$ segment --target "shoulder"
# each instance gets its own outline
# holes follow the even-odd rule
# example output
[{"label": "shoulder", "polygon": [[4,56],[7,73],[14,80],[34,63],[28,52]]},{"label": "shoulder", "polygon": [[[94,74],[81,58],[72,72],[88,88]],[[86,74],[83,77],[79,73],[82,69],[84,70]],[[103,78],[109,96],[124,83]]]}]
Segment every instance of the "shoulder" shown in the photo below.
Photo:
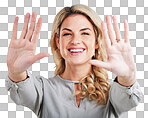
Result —
[{"label": "shoulder", "polygon": [[49,77],[49,78],[39,75],[35,77],[36,81],[38,81],[41,85],[42,83],[42,85],[44,88],[47,87],[45,88],[50,87],[55,88],[57,85],[58,87],[61,82],[59,80],[58,75],[52,76],[54,77]]}]

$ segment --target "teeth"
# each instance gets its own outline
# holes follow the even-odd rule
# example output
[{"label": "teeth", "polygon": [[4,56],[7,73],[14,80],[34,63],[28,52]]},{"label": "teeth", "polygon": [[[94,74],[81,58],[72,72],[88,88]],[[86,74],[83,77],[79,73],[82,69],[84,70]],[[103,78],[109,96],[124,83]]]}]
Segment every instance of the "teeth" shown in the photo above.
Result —
[{"label": "teeth", "polygon": [[70,49],[70,52],[80,52],[84,51],[84,49]]}]

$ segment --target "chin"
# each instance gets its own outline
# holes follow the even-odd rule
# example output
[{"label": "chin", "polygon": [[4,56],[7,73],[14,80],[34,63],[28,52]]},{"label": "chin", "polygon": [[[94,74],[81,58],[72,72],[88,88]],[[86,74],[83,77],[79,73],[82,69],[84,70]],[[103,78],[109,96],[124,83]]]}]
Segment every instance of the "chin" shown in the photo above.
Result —
[{"label": "chin", "polygon": [[77,66],[78,66],[86,64],[90,64],[88,63],[89,59],[86,60],[82,59],[72,59],[66,62],[70,65]]}]

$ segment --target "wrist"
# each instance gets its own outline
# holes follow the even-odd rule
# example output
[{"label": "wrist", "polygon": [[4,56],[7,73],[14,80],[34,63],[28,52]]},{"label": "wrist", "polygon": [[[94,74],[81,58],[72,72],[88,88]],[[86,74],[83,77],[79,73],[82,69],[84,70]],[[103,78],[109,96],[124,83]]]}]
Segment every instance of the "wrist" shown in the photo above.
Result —
[{"label": "wrist", "polygon": [[27,79],[27,72],[25,71],[21,73],[17,74],[19,73],[15,74],[17,73],[13,73],[9,71],[8,72],[8,76],[12,81],[17,82],[23,81]]},{"label": "wrist", "polygon": [[136,72],[132,72],[130,76],[118,76],[117,79],[118,83],[124,86],[128,86],[127,87],[131,86],[135,83],[136,79]]}]

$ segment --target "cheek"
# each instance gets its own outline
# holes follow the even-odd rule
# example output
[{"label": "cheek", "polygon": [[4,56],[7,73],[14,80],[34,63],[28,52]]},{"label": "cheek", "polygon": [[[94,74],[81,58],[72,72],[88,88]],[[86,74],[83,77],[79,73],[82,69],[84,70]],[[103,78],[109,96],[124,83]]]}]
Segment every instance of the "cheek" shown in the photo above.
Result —
[{"label": "cheek", "polygon": [[95,39],[92,40],[92,38],[88,43],[88,49],[91,55],[94,55],[95,53]]},{"label": "cheek", "polygon": [[67,49],[66,50],[67,44],[67,42],[62,40],[60,40],[60,52],[62,56],[63,56]]},{"label": "cheek", "polygon": [[88,47],[91,49],[95,49],[95,39],[92,38],[88,40],[87,43]]}]

